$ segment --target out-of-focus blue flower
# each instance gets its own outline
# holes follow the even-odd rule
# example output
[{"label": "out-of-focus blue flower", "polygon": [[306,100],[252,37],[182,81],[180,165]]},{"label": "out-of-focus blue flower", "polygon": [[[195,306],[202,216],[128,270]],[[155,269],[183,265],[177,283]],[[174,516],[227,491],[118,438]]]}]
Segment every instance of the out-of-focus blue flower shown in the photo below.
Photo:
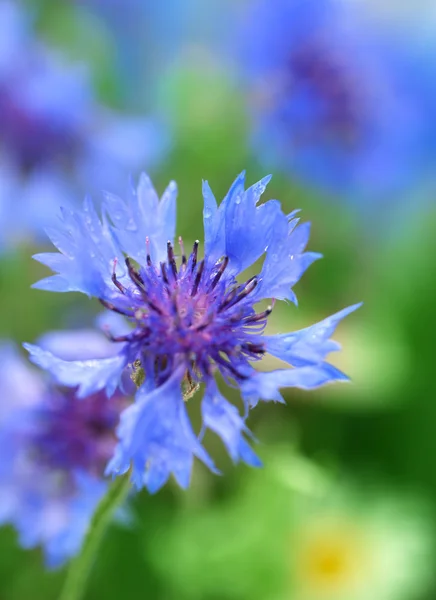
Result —
[{"label": "out-of-focus blue flower", "polygon": [[281,166],[301,181],[349,199],[376,201],[390,199],[427,174],[436,149],[436,135],[431,122],[434,118],[435,93],[427,83],[431,62],[416,52],[416,39],[375,24],[363,10],[362,3],[339,0],[279,0],[273,4],[265,0],[247,4],[246,21],[237,33],[237,43],[241,45],[242,78],[250,96],[253,124],[253,147],[263,161]]},{"label": "out-of-focus blue flower", "polygon": [[6,0],[0,0],[0,25],[3,32],[0,51],[0,230],[8,243],[14,243],[22,237],[41,230],[41,223],[48,224],[55,219],[52,200],[55,194],[67,204],[78,192],[82,194],[85,189],[100,190],[104,182],[117,192],[123,191],[126,177],[145,163],[152,167],[161,155],[166,143],[162,128],[151,119],[118,113],[103,106],[96,100],[85,66],[68,64],[60,54],[35,37],[26,14],[16,4]]},{"label": "out-of-focus blue flower", "polygon": [[[116,444],[115,431],[120,412],[128,400],[117,391],[114,401],[109,402],[105,394],[97,392],[82,402],[71,388],[57,389],[24,362],[12,344],[5,342],[0,345],[0,389],[2,400],[0,408],[0,453],[3,458],[0,467],[0,523],[11,523],[18,531],[20,544],[26,548],[42,546],[48,566],[56,568],[79,551],[93,513],[107,486],[103,477],[106,464]],[[55,349],[65,358],[75,358],[84,351],[107,356],[108,344],[104,337],[93,332],[81,331],[72,334],[52,333],[41,340],[43,347]]]},{"label": "out-of-focus blue flower", "polygon": [[[86,199],[82,212],[63,211],[63,226],[48,232],[59,253],[37,254],[35,258],[58,273],[35,284],[37,288],[60,292],[78,291],[98,298],[105,307],[127,318],[124,329],[117,326],[111,337],[120,349],[113,357],[91,360],[69,361],[37,346],[26,345],[34,362],[49,370],[61,384],[79,387],[79,396],[89,395],[104,388],[110,396],[114,392],[127,365],[139,360],[145,375],[134,404],[123,412],[118,432],[119,443],[107,471],[116,475],[126,472],[132,464],[132,476],[137,487],[145,486],[152,492],[161,487],[172,472],[182,488],[188,487],[194,455],[212,469],[216,468],[189,424],[185,401],[201,382],[206,386],[202,407],[203,429],[210,429],[221,437],[232,458],[257,467],[259,461],[247,443],[245,419],[218,391],[214,376],[219,373],[226,382],[239,387],[247,411],[261,400],[283,401],[279,389],[285,387],[314,388],[329,382],[347,380],[343,373],[325,361],[328,353],[340,347],[329,339],[340,320],[359,306],[354,305],[306,329],[285,335],[262,336],[272,307],[255,309],[256,304],[270,298],[297,302],[292,288],[306,270],[321,255],[305,251],[309,236],[309,224],[300,224],[294,213],[284,214],[277,200],[259,203],[270,176],[245,190],[245,177],[243,173],[237,177],[222,203],[218,205],[207,182],[203,183],[205,246],[204,258],[200,260],[198,240],[187,257],[181,237],[178,252],[174,247],[177,185],[171,182],[160,200],[147,175],[143,175],[127,202],[107,193],[103,207],[103,219],[99,218],[91,202]],[[293,368],[261,373],[253,367],[268,352],[289,363]],[[264,261],[259,275],[245,280],[243,272],[264,255]]]}]

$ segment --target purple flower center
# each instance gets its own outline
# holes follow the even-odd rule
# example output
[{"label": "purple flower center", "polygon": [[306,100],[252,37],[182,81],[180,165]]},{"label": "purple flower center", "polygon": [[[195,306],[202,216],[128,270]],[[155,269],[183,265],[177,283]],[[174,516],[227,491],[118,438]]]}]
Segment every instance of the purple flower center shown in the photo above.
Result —
[{"label": "purple flower center", "polygon": [[114,341],[136,343],[143,367],[153,358],[153,365],[146,369],[147,376],[154,375],[158,384],[166,380],[176,366],[182,363],[186,364],[188,380],[199,381],[217,368],[226,376],[241,380],[249,361],[259,359],[265,351],[260,337],[272,308],[258,314],[254,311],[252,294],[258,283],[257,276],[240,285],[232,275],[227,273],[229,261],[225,256],[210,267],[205,260],[198,261],[198,240],[194,245],[188,260],[184,253],[183,240],[179,238],[181,253],[181,265],[177,265],[173,247],[169,241],[167,245],[167,260],[156,266],[148,254],[146,267],[135,267],[128,257],[126,263],[129,277],[134,286],[125,287],[117,278],[114,267],[113,281],[119,293],[111,302],[101,299],[102,304],[109,309],[127,316],[135,325],[134,330],[126,336],[112,337]]},{"label": "purple flower center", "polygon": [[111,457],[116,443],[115,431],[121,411],[126,405],[126,399],[118,393],[109,401],[103,392],[96,393],[82,400],[76,397],[75,390],[66,389],[62,392],[53,394],[49,405],[38,413],[38,428],[33,440],[33,447],[38,461],[51,469],[57,469],[72,474],[75,470],[80,469],[97,476],[101,476],[108,461]]},{"label": "purple flower center", "polygon": [[362,91],[362,83],[356,82],[356,74],[352,72],[346,62],[348,58],[336,53],[325,44],[321,44],[314,41],[301,46],[292,53],[288,62],[289,73],[286,93],[290,95],[291,102],[299,102],[300,97],[302,106],[313,105],[316,117],[300,115],[293,127],[297,142],[304,143],[312,143],[321,141],[337,141],[348,146],[356,144],[364,133]]}]

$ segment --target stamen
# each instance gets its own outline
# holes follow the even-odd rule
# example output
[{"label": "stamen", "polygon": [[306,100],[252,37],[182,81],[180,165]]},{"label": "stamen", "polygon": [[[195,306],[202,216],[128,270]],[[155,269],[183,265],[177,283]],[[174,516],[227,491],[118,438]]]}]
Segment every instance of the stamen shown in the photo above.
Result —
[{"label": "stamen", "polygon": [[148,236],[146,238],[146,243],[147,253],[146,258],[147,266],[151,266],[152,264],[150,252],[150,240]]},{"label": "stamen", "polygon": [[116,257],[113,262],[113,269],[112,276],[111,278],[116,287],[120,290],[121,293],[125,294],[127,290],[126,289],[118,280],[116,274],[116,267],[118,261]]},{"label": "stamen", "polygon": [[151,309],[159,314],[162,314],[162,311],[150,300],[146,289],[144,280],[138,272],[133,266],[129,257],[128,256],[125,260],[129,275],[133,282],[138,288],[142,294],[142,297],[149,307]]},{"label": "stamen", "polygon": [[203,272],[204,268],[204,259],[199,265],[196,276],[195,280],[194,285],[191,292],[191,298],[193,295],[194,297],[197,292]]},{"label": "stamen", "polygon": [[227,295],[223,302],[220,305],[218,310],[221,311],[227,308],[228,305],[232,302],[236,295],[238,291],[239,287],[234,287]]},{"label": "stamen", "polygon": [[129,309],[122,309],[118,308],[113,304],[101,298],[99,298],[100,303],[107,309],[125,316],[131,317],[133,316],[133,312]]},{"label": "stamen", "polygon": [[183,240],[181,236],[179,236],[178,240],[181,252],[181,255],[182,265],[186,265],[187,261],[187,259],[185,253],[184,245]]},{"label": "stamen", "polygon": [[144,285],[144,281],[140,274],[134,267],[129,257],[126,257],[125,262],[126,265],[128,269],[128,273],[132,281],[140,290],[141,291],[146,292]]},{"label": "stamen", "polygon": [[229,362],[224,359],[219,355],[216,355],[213,357],[215,361],[216,362],[220,364],[224,367],[237,379],[245,379],[249,378],[246,375],[242,374]]},{"label": "stamen", "polygon": [[252,323],[260,321],[266,318],[271,314],[273,308],[270,304],[264,312],[248,317],[244,320],[246,324],[247,323]]},{"label": "stamen", "polygon": [[194,243],[193,248],[191,255],[192,261],[191,267],[191,271],[193,271],[197,263],[197,257],[199,242],[197,239]]},{"label": "stamen", "polygon": [[229,257],[225,256],[220,264],[218,271],[215,276],[209,288],[209,290],[213,290],[215,288],[224,272],[228,265],[229,261]]},{"label": "stamen", "polygon": [[165,284],[169,285],[169,281],[168,277],[165,263],[161,262],[160,264],[162,276],[163,280]]},{"label": "stamen", "polygon": [[257,354],[264,354],[265,352],[265,348],[261,343],[255,344],[257,343],[248,342],[243,344],[242,343],[242,347],[250,352]]},{"label": "stamen", "polygon": [[[234,298],[230,301],[225,301],[225,308],[229,308],[237,304],[251,293],[256,287],[258,283],[258,280],[256,276],[254,276],[248,280],[243,287],[241,292]],[[238,288],[238,290],[240,289],[242,288]]]},{"label": "stamen", "polygon": [[168,262],[170,266],[175,280],[177,280],[177,267],[176,263],[173,249],[172,245],[170,241],[168,241],[167,244],[167,248]]}]

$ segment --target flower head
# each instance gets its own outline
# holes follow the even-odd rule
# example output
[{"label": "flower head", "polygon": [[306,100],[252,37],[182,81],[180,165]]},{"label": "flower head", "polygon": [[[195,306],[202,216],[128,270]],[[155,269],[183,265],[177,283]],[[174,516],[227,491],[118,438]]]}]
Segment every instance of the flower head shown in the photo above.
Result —
[{"label": "flower head", "polygon": [[[329,339],[339,321],[358,306],[352,306],[306,329],[286,335],[268,336],[262,335],[273,306],[257,308],[258,303],[269,298],[296,301],[292,287],[312,262],[321,255],[305,251],[309,236],[309,224],[300,225],[294,213],[285,216],[276,200],[258,204],[270,177],[246,189],[242,173],[236,179],[222,203],[218,205],[207,182],[203,183],[205,244],[204,258],[200,258],[200,245],[197,240],[188,256],[182,240],[178,240],[179,250],[174,246],[176,185],[171,183],[160,200],[147,176],[143,175],[127,203],[112,195],[106,197],[101,220],[88,199],[81,213],[64,212],[61,229],[50,231],[50,237],[61,253],[39,254],[35,258],[58,272],[35,286],[52,291],[78,291],[98,298],[107,309],[126,318],[124,331],[119,328],[108,335],[119,348],[117,355],[99,360],[66,361],[36,346],[26,346],[35,362],[48,370],[64,385],[79,386],[79,395],[91,394],[103,388],[110,394],[114,391],[126,366],[138,360],[145,377],[138,390],[135,403],[122,413],[118,446],[107,471],[118,475],[133,466],[133,478],[138,487],[145,485],[152,491],[159,489],[172,472],[182,487],[187,487],[194,455],[214,470],[214,465],[190,425],[184,401],[200,383],[206,385],[202,408],[203,425],[221,436],[232,458],[253,465],[260,464],[244,437],[248,434],[244,418],[218,391],[214,376],[220,374],[226,382],[239,387],[247,411],[261,400],[283,401],[279,388],[293,386],[309,389],[347,377],[325,361],[326,354],[340,347]],[[268,351],[294,367],[266,373],[253,368]],[[263,265],[258,276],[244,277],[242,273],[265,253]]]},{"label": "flower head", "polygon": [[[0,467],[0,523],[10,523],[18,530],[20,543],[24,547],[42,546],[49,567],[57,567],[79,551],[92,515],[107,486],[103,477],[106,464],[112,455],[116,443],[115,432],[121,410],[127,405],[127,398],[117,391],[111,403],[103,392],[96,392],[84,400],[78,399],[74,389],[55,387],[25,363],[11,344],[3,343],[0,347],[0,387],[3,400],[0,416],[0,445],[2,457],[8,457]],[[72,335],[59,333],[53,334],[40,341],[46,347],[69,346],[69,353],[90,344],[101,352],[107,353],[107,342],[103,337],[96,343],[97,336],[92,332],[82,331]]]},{"label": "flower head", "polygon": [[[273,5],[267,1],[262,0],[249,7],[243,26],[237,32],[238,45],[242,45],[241,54],[242,77],[245,81],[253,114],[254,146],[266,162],[274,161],[302,181],[340,195],[374,201],[391,197],[428,170],[430,154],[435,150],[433,129],[427,123],[432,120],[427,105],[429,99],[434,105],[434,92],[422,85],[426,78],[432,79],[422,65],[429,61],[415,53],[416,40],[376,25],[358,3],[343,2],[339,0],[280,0]],[[433,132],[433,140],[429,140],[429,131]]]}]

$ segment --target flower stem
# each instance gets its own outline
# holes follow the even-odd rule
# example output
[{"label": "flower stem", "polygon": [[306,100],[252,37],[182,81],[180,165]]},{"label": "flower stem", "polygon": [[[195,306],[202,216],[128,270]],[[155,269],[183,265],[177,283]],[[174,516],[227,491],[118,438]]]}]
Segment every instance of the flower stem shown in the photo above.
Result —
[{"label": "flower stem", "polygon": [[107,493],[100,502],[93,516],[81,550],[80,554],[72,560],[64,584],[59,600],[81,600],[85,592],[89,576],[102,540],[115,511],[122,503],[126,497],[131,486],[130,479],[130,471],[124,475],[115,479],[110,486]]}]

